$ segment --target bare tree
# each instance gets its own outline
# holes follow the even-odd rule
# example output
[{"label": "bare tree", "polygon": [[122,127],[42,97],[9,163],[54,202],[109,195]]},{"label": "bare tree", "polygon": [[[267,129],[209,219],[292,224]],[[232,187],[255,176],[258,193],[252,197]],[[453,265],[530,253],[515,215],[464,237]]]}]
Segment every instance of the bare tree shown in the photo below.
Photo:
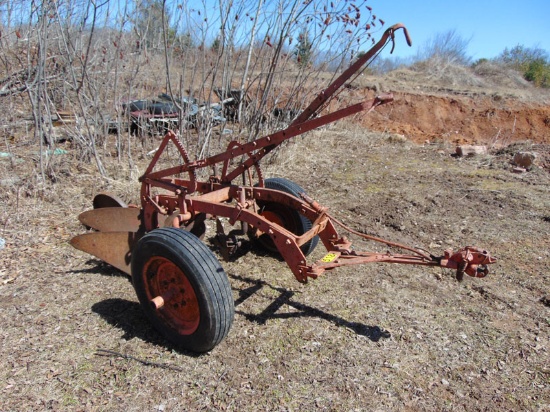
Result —
[{"label": "bare tree", "polygon": [[[63,110],[72,112],[77,122],[64,126],[71,129],[73,145],[82,161],[93,160],[100,174],[107,176],[101,157],[111,152],[106,131],[112,117],[118,126],[115,143],[118,158],[122,159],[125,151],[131,166],[132,135],[120,125],[131,119],[124,102],[139,99],[155,99],[158,94],[168,95],[178,110],[180,134],[198,158],[204,156],[224,143],[223,139],[213,140],[219,118],[211,109],[217,102],[217,89],[222,99],[230,97],[230,90],[240,90],[233,139],[248,140],[279,125],[269,122],[274,109],[296,112],[323,87],[329,69],[335,73],[374,39],[371,33],[385,23],[375,16],[365,0],[354,3],[343,0],[284,0],[251,2],[243,0],[194,1],[136,0],[129,2],[114,2],[107,0],[79,0],[47,1],[21,0],[0,5],[1,47],[6,53],[0,54],[0,81],[0,98],[11,98],[25,92],[33,115],[34,139],[50,151],[56,144],[51,121]],[[307,33],[307,59],[297,63],[295,51],[302,33]],[[43,164],[40,171],[46,176],[49,165]],[[199,112],[193,107],[195,101],[202,103]],[[193,113],[193,123],[188,122]]]},{"label": "bare tree", "polygon": [[471,38],[464,38],[454,29],[444,32],[438,33],[426,41],[424,45],[420,48],[416,57],[416,61],[437,60],[446,64],[467,65],[471,63],[471,58],[468,54],[468,48]]}]

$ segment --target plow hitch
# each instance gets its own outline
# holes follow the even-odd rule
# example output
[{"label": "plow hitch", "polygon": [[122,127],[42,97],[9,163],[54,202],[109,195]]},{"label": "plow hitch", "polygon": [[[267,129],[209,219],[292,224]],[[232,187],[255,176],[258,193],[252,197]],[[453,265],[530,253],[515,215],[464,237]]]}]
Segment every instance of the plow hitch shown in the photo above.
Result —
[{"label": "plow hitch", "polygon": [[445,255],[440,260],[440,265],[445,268],[456,269],[456,279],[462,282],[464,273],[475,278],[481,278],[487,276],[489,272],[487,265],[492,264],[496,262],[496,258],[490,256],[488,252],[479,248],[468,246],[455,253],[449,250],[445,251]]},{"label": "plow hitch", "polygon": [[[473,247],[467,247],[456,252],[446,251],[443,256],[437,257],[421,250],[365,234],[348,227],[329,214],[328,209],[309,197],[299,185],[284,178],[265,178],[259,161],[286,140],[359,112],[369,112],[381,105],[392,103],[393,95],[387,94],[326,114],[322,112],[331,98],[387,44],[394,41],[394,33],[402,29],[409,44],[411,39],[401,23],[386,29],[381,39],[317,96],[311,104],[285,129],[249,142],[231,141],[225,152],[192,161],[183,144],[174,132],[167,132],[140,180],[141,188],[138,206],[128,205],[114,195],[102,193],[95,197],[92,210],[81,213],[78,219],[90,230],[70,240],[74,247],[97,257],[131,276],[133,285],[144,312],[158,331],[177,347],[197,352],[209,351],[222,341],[229,331],[235,313],[232,290],[228,278],[215,254],[202,242],[209,220],[215,220],[216,234],[215,243],[224,259],[231,259],[242,244],[242,237],[248,237],[250,243],[270,253],[279,255],[286,263],[298,281],[303,283],[337,267],[375,262],[410,264],[454,269],[459,282],[465,273],[473,277],[485,277],[488,272],[487,266],[497,261],[487,251]],[[350,234],[387,245],[390,249],[401,249],[406,254],[359,252],[353,249],[351,241],[337,232],[337,225]],[[163,169],[160,160],[174,155],[163,156],[169,148],[177,152],[182,162]],[[307,259],[320,242],[328,251],[320,260],[308,264]],[[211,167],[213,173],[209,178],[200,180],[197,170]],[[227,225],[240,225],[227,233],[223,226]]]}]

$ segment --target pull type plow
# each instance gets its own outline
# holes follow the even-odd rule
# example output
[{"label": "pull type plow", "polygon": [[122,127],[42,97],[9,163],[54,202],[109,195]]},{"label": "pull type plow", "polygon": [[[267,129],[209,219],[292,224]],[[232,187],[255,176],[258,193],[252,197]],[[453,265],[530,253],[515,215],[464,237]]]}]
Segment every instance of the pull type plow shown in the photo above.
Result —
[{"label": "pull type plow", "polygon": [[[403,29],[407,42],[411,44],[406,28],[399,23],[386,30],[379,42],[348,69],[315,99],[286,129],[244,144],[232,141],[225,152],[203,159],[191,161],[183,145],[173,132],[167,133],[141,179],[140,206],[128,206],[114,195],[100,194],[94,200],[94,209],[80,214],[80,222],[94,230],[71,239],[73,246],[97,257],[130,275],[142,307],[153,324],[164,336],[178,347],[199,352],[211,350],[226,336],[233,321],[234,307],[229,281],[215,255],[200,240],[206,232],[205,219],[217,218],[217,242],[224,258],[230,257],[240,245],[239,236],[247,236],[260,247],[281,255],[298,281],[305,283],[310,278],[316,278],[326,271],[342,266],[379,262],[433,266],[454,269],[458,280],[462,280],[464,273],[473,277],[485,277],[488,273],[487,265],[496,261],[487,251],[474,247],[467,247],[455,252],[448,250],[441,256],[435,256],[424,251],[364,234],[347,227],[329,214],[328,210],[309,197],[297,184],[282,178],[264,179],[259,163],[262,158],[284,141],[347,116],[370,110],[394,100],[390,93],[325,115],[318,115],[338,89],[394,38],[395,31]],[[349,240],[337,232],[337,226],[354,235],[399,249],[408,254],[360,252],[353,249]],[[175,147],[184,162],[166,169],[159,168],[159,161],[169,146]],[[307,263],[307,256],[315,249],[320,239],[327,251],[323,258],[313,263]],[[196,170],[207,167],[217,169],[222,173],[213,175],[206,181],[198,180]],[[240,222],[239,228],[227,234],[219,218],[226,218],[232,226]],[[243,185],[232,183],[237,177],[242,177]]]}]

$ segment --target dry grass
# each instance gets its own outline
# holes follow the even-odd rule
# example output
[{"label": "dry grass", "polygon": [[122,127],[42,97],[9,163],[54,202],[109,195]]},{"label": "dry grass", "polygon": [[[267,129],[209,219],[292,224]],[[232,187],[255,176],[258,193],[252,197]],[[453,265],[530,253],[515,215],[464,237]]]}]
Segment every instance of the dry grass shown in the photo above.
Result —
[{"label": "dry grass", "polygon": [[397,69],[382,76],[365,76],[360,79],[359,84],[370,87],[375,86],[383,91],[403,91],[411,93],[431,93],[447,95],[460,95],[477,97],[484,96],[494,96],[495,101],[506,98],[511,98],[525,102],[547,104],[550,100],[550,93],[547,89],[537,88],[523,78],[520,73],[491,62],[485,62],[472,67],[468,67],[437,61],[429,60],[420,62],[410,67]]},{"label": "dry grass", "polygon": [[[0,235],[8,244],[0,253],[0,270],[1,410],[434,410],[549,410],[550,309],[542,300],[550,291],[549,219],[550,201],[548,173],[540,169],[520,176],[510,173],[509,154],[502,151],[484,159],[459,160],[449,156],[454,148],[444,144],[424,147],[397,140],[392,136],[333,127],[295,140],[266,165],[267,175],[288,177],[308,189],[310,194],[355,228],[438,251],[471,243],[486,247],[500,258],[489,277],[456,283],[451,272],[395,265],[370,265],[339,269],[305,285],[298,284],[283,263],[253,251],[224,266],[233,287],[237,316],[229,337],[210,353],[200,356],[176,351],[154,331],[143,315],[128,279],[112,268],[70,247],[67,240],[82,231],[75,215],[88,208],[95,192],[109,190],[135,202],[139,188],[133,175],[141,173],[148,162],[136,149],[135,170],[111,157],[104,160],[113,180],[99,180],[93,166],[80,165],[71,153],[59,158],[57,182],[40,182],[35,157],[16,151],[14,161],[0,160],[0,180],[16,179],[1,191]],[[377,246],[357,241],[356,248],[371,250]],[[99,350],[114,350],[120,357]]]}]

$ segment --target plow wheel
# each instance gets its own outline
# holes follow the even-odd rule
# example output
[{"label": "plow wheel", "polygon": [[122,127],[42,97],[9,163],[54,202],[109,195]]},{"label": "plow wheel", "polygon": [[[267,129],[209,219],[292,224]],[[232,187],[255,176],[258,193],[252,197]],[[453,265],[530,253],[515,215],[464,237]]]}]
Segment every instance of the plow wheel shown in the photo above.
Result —
[{"label": "plow wheel", "polygon": [[[312,224],[310,220],[303,216],[297,211],[283,204],[270,202],[264,202],[258,201],[258,205],[260,210],[260,214],[267,219],[283,227],[293,233],[299,236],[303,234],[312,228]],[[282,178],[270,178],[265,180],[264,187],[285,192],[299,198],[301,193],[305,193],[305,190],[295,183],[289,180]],[[268,251],[274,253],[278,251],[276,246],[268,234],[263,234],[256,238],[252,236],[256,243]],[[300,247],[305,256],[309,255],[316,247],[320,238],[316,236]]]},{"label": "plow wheel", "polygon": [[153,325],[167,339],[178,347],[196,352],[206,352],[212,349],[225,338],[228,333],[234,318],[234,304],[228,279],[219,262],[208,248],[192,233],[176,228],[162,228],[151,231],[140,240],[132,254],[132,281],[142,308]]}]

